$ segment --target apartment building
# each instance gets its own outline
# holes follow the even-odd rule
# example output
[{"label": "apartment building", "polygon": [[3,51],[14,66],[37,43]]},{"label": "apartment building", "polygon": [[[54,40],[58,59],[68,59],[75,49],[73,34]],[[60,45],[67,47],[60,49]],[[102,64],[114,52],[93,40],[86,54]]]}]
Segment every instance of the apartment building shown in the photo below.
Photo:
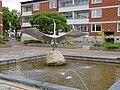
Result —
[{"label": "apartment building", "polygon": [[32,26],[29,23],[29,17],[33,14],[37,12],[44,11],[53,11],[58,12],[63,15],[67,19],[67,23],[71,26],[71,29],[75,29],[84,32],[89,32],[89,37],[87,38],[89,42],[91,42],[102,41],[101,36],[98,35],[98,31],[99,32],[103,30],[104,30],[106,38],[109,38],[106,36],[110,36],[111,39],[115,42],[120,42],[120,0],[84,0],[32,0],[34,1],[21,2],[22,12],[22,27],[24,28]]},{"label": "apartment building", "polygon": [[2,35],[2,0],[0,0],[0,35]]},{"label": "apartment building", "polygon": [[99,32],[102,30],[104,30],[106,38],[108,39],[112,39],[115,42],[120,42],[120,0],[90,0],[89,5],[89,35],[95,39],[100,40],[100,36],[99,38],[98,33]]}]

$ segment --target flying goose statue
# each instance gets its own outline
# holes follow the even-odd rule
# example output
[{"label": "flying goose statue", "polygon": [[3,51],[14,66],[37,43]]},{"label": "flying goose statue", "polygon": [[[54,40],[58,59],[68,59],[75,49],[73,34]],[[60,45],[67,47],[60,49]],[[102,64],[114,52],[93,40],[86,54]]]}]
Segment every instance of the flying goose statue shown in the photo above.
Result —
[{"label": "flying goose statue", "polygon": [[47,65],[64,65],[66,63],[65,59],[61,53],[61,52],[55,49],[58,43],[56,42],[65,41],[63,40],[68,40],[80,37],[88,34],[86,32],[82,32],[77,30],[73,30],[63,34],[56,35],[56,25],[55,21],[53,21],[54,23],[54,30],[53,35],[49,35],[41,32],[36,28],[35,27],[33,28],[24,29],[23,28],[22,33],[24,33],[28,34],[38,39],[42,40],[51,41],[52,50],[50,51],[46,57],[46,61],[47,59],[46,64]]}]

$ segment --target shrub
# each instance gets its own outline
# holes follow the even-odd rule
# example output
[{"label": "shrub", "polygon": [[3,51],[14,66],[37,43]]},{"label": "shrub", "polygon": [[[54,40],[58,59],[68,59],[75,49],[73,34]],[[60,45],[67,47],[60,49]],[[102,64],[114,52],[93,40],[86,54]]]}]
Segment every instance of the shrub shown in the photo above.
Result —
[{"label": "shrub", "polygon": [[76,43],[71,41],[69,42],[67,42],[67,44],[72,45]]},{"label": "shrub", "polygon": [[120,47],[120,43],[116,43],[119,47]]},{"label": "shrub", "polygon": [[24,40],[20,42],[23,44],[28,44],[30,42],[28,40]]},{"label": "shrub", "polygon": [[119,45],[115,44],[109,44],[104,46],[108,49],[118,49],[119,47]]},{"label": "shrub", "polygon": [[105,43],[95,43],[94,46],[103,47],[105,46]]},{"label": "shrub", "polygon": [[39,40],[24,40],[20,42],[24,44],[33,43],[49,43],[49,41]]},{"label": "shrub", "polygon": [[0,44],[6,44],[6,41],[2,40],[0,40]]}]

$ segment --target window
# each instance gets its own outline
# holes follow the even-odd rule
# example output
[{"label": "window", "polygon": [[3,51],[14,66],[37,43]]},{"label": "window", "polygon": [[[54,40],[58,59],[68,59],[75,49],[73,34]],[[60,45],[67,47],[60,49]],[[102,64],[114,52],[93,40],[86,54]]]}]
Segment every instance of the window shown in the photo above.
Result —
[{"label": "window", "polygon": [[73,4],[73,0],[62,0],[58,1],[60,2],[60,7],[72,6]]},{"label": "window", "polygon": [[118,7],[118,16],[120,16],[120,7]]},{"label": "window", "polygon": [[92,0],[92,4],[98,3],[102,3],[102,0]]},{"label": "window", "polygon": [[53,8],[57,8],[57,0],[50,0],[49,5],[50,9]]},{"label": "window", "polygon": [[120,23],[118,23],[117,31],[120,32]]},{"label": "window", "polygon": [[24,16],[26,17],[22,17],[22,22],[24,23],[28,23],[30,19],[30,16]]},{"label": "window", "polygon": [[88,4],[89,1],[87,0],[74,0],[75,5],[84,4]]},{"label": "window", "polygon": [[26,7],[22,7],[22,12],[27,12],[32,11],[32,7],[30,6],[24,6]]},{"label": "window", "polygon": [[39,10],[40,5],[41,4],[37,3],[33,5],[33,10]]},{"label": "window", "polygon": [[79,31],[86,32],[88,32],[88,25],[74,25],[74,28]]},{"label": "window", "polygon": [[61,12],[63,13],[59,13],[67,19],[72,19],[73,15],[72,16],[72,12]]},{"label": "window", "polygon": [[77,19],[88,19],[89,15],[89,13],[86,9],[86,11],[75,11],[74,14],[74,18]]},{"label": "window", "polygon": [[98,18],[102,17],[102,9],[93,9],[92,12],[92,16],[91,14],[92,18]]},{"label": "window", "polygon": [[69,6],[73,4],[72,0],[66,0],[66,6]]},{"label": "window", "polygon": [[97,32],[101,31],[102,27],[101,29],[101,24],[92,24],[92,32]]}]

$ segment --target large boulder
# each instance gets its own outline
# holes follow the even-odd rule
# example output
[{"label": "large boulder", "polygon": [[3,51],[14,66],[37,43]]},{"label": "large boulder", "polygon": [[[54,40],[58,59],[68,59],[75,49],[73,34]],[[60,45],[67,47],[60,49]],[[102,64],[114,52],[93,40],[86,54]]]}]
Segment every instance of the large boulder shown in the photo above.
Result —
[{"label": "large boulder", "polygon": [[64,57],[60,51],[56,50],[51,50],[46,57],[46,61],[47,59],[46,64],[47,65],[57,65],[55,66],[60,65],[65,65],[66,62]]}]

